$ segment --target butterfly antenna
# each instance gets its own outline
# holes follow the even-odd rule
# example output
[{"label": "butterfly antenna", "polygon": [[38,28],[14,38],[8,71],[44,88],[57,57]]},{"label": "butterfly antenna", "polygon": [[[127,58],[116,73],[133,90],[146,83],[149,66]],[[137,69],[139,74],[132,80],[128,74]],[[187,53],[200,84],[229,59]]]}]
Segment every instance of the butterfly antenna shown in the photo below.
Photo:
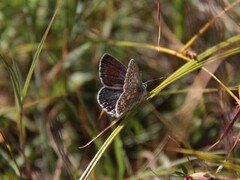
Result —
[{"label": "butterfly antenna", "polygon": [[146,84],[151,83],[152,82],[161,80],[166,78],[167,77],[162,77],[160,78],[152,79],[145,82],[143,83]]},{"label": "butterfly antenna", "polygon": [[82,146],[78,147],[81,149],[85,148],[86,147],[92,143],[93,142],[105,132],[114,125],[120,120],[120,118],[116,118],[112,123],[99,133],[99,134],[86,144]]}]

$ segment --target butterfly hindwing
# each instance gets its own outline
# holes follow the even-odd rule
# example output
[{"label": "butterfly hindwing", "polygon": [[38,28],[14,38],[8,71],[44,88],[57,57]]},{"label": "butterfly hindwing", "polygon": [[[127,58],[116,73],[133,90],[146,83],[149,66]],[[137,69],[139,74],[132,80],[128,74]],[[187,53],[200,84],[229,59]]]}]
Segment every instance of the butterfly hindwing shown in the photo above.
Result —
[{"label": "butterfly hindwing", "polygon": [[133,59],[129,62],[123,88],[123,92],[120,96],[116,104],[116,117],[120,116],[122,114],[131,108],[142,100],[146,92],[146,88],[142,82],[141,75],[137,65]]},{"label": "butterfly hindwing", "polygon": [[124,90],[118,89],[113,89],[106,87],[104,87],[99,90],[97,97],[98,102],[100,105],[108,114],[115,115],[115,109],[116,103],[123,91]]}]

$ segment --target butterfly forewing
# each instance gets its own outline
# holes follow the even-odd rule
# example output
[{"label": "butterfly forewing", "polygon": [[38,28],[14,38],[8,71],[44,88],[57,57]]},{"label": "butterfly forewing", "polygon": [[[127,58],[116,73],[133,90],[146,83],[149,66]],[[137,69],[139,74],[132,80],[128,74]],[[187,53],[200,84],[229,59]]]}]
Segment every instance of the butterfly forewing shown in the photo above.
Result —
[{"label": "butterfly forewing", "polygon": [[101,59],[99,66],[99,74],[102,84],[109,87],[118,89],[122,89],[124,84],[125,77],[127,70],[127,68],[120,62],[115,58],[108,54],[104,54]]},{"label": "butterfly forewing", "polygon": [[98,93],[97,98],[98,102],[103,109],[108,113],[112,115],[115,115],[116,103],[123,91],[118,89],[113,89],[106,87],[104,87],[100,89]]},{"label": "butterfly forewing", "polygon": [[124,90],[130,88],[131,90],[142,89],[143,84],[142,81],[140,72],[137,65],[133,59],[131,59],[128,65],[128,67],[124,83],[124,88],[123,88]]},{"label": "butterfly forewing", "polygon": [[130,109],[142,100],[144,96],[146,91],[146,87],[144,86],[142,82],[141,75],[137,66],[137,65],[133,59],[129,62],[127,71],[123,88],[123,92],[120,96],[117,102],[116,107],[116,117],[120,116],[123,113]]}]

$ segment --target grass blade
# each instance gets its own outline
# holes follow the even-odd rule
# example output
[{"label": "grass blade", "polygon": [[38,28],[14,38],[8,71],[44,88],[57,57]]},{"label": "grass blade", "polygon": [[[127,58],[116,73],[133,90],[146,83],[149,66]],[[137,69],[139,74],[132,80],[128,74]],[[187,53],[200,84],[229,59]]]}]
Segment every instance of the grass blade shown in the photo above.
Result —
[{"label": "grass blade", "polygon": [[21,96],[21,100],[23,101],[25,97],[30,84],[31,79],[37,62],[45,41],[55,18],[57,14],[58,10],[60,6],[60,1],[57,1],[57,5],[53,15],[44,34],[41,40],[41,41],[38,46],[37,50],[35,54],[31,65],[25,82]]}]

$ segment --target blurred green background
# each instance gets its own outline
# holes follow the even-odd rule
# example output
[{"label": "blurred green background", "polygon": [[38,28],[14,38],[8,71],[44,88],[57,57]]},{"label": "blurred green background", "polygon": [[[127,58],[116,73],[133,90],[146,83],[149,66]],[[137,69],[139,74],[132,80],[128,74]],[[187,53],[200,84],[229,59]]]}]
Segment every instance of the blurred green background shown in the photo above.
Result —
[{"label": "blurred green background", "polygon": [[[231,8],[230,4],[238,1],[168,0],[129,0],[84,0],[66,1],[44,0],[12,0],[0,2],[0,53],[8,58],[9,64],[16,74],[19,85],[23,87],[35,54],[57,6],[57,14],[42,48],[20,112],[16,102],[16,92],[13,87],[9,73],[1,61],[0,66],[0,129],[1,133],[0,162],[0,179],[78,179],[105,140],[116,126],[114,126],[86,148],[78,149],[93,138],[112,122],[112,118],[105,113],[100,117],[101,109],[96,100],[96,95],[101,86],[98,74],[98,62],[104,53],[110,53],[126,66],[131,58],[135,59],[142,74],[143,81],[160,78],[164,79],[169,76],[186,62],[175,55],[146,49],[142,43],[156,46],[160,46],[176,52],[205,25],[209,23],[211,19],[222,13],[221,17],[217,19],[205,32],[198,37],[191,47],[198,55],[217,44],[239,34],[240,3]],[[91,174],[91,179],[128,179],[181,178],[195,172],[209,172],[214,174],[220,162],[213,155],[207,163],[206,157],[192,156],[192,150],[204,151],[216,141],[235,112],[236,103],[209,74],[200,69],[176,81],[169,86],[160,94],[154,98],[132,117],[119,135],[105,152]],[[237,97],[237,88],[240,79],[239,66],[239,53],[207,65],[206,68],[216,75]],[[236,139],[240,122],[236,122],[224,139],[215,149],[221,156],[223,160],[227,158],[226,154],[230,153],[232,166],[223,169],[219,175],[230,177],[239,177],[239,146],[230,151]],[[216,51],[213,55],[240,46],[238,41],[227,48]],[[190,152],[179,152],[181,148],[190,150]],[[226,6],[230,9],[224,13]],[[116,43],[123,40],[125,44]],[[159,27],[160,25],[160,43],[159,41]],[[137,43],[130,47],[131,42]]]}]

